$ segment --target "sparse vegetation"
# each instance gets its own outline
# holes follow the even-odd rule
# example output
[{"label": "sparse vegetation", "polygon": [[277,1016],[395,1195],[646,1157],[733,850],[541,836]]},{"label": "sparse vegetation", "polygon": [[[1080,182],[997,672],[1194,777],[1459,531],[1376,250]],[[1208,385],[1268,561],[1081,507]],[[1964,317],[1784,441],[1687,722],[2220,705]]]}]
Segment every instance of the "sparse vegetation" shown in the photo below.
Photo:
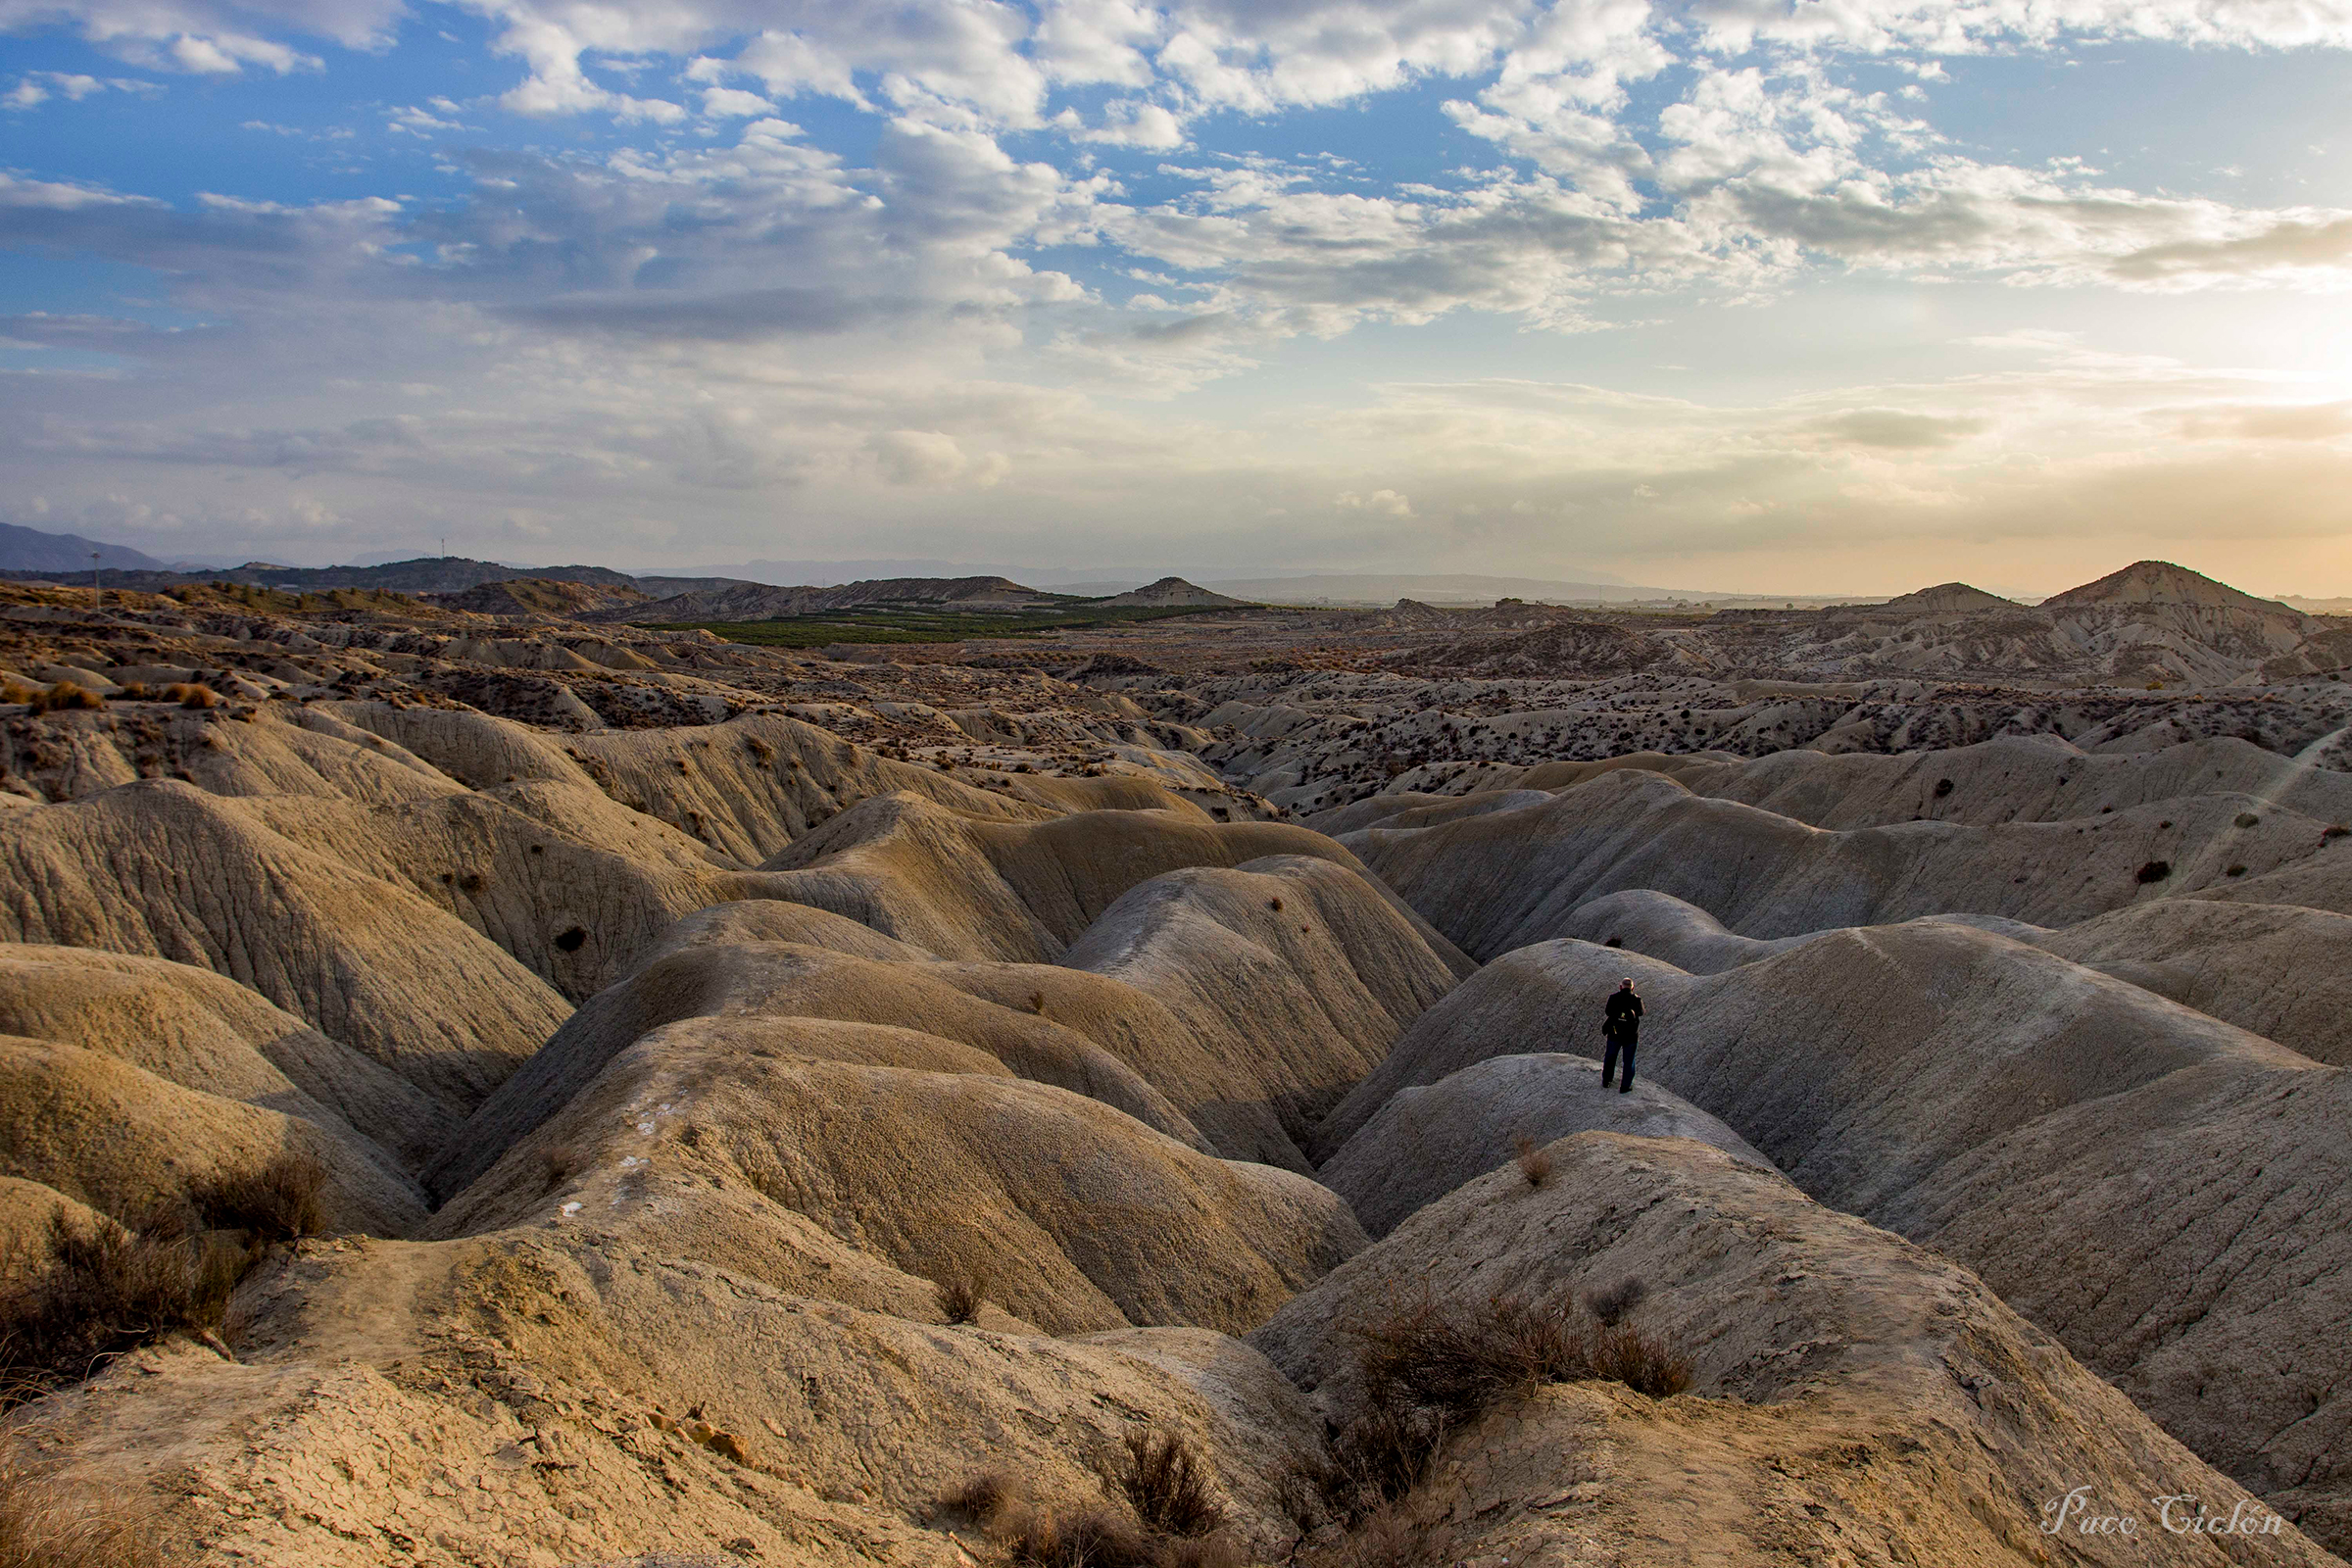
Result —
[{"label": "sparse vegetation", "polygon": [[1215,1533],[1221,1519],[1206,1487],[1206,1464],[1178,1436],[1147,1432],[1127,1435],[1124,1464],[1112,1478],[1135,1508],[1131,1519],[1108,1499],[1056,1506],[1036,1501],[1014,1479],[1002,1472],[980,1473],[942,1498],[942,1506],[979,1523],[995,1549],[996,1560],[1012,1568],[1243,1568],[1244,1554],[1225,1537]]},{"label": "sparse vegetation", "polygon": [[1473,1308],[1424,1298],[1350,1327],[1366,1407],[1334,1440],[1336,1470],[1327,1489],[1343,1515],[1353,1519],[1405,1496],[1426,1473],[1449,1431],[1505,1398],[1549,1383],[1612,1380],[1655,1398],[1688,1391],[1692,1375],[1688,1361],[1621,1319],[1645,1293],[1632,1281],[1596,1294],[1618,1316],[1605,1322],[1591,1302],[1555,1308],[1521,1298],[1497,1296]]},{"label": "sparse vegetation", "polygon": [[40,696],[39,689],[15,680],[0,683],[0,703],[30,705],[35,703]]},{"label": "sparse vegetation", "polygon": [[2172,874],[2172,866],[2168,860],[2157,859],[2146,862],[2135,873],[2136,881],[2143,885],[2152,884],[2166,879]]},{"label": "sparse vegetation", "polygon": [[1553,1172],[1553,1160],[1547,1149],[1523,1133],[1514,1138],[1515,1160],[1518,1168],[1531,1190],[1543,1188]]},{"label": "sparse vegetation", "polygon": [[0,1449],[0,1568],[163,1568],[164,1558],[141,1519],[127,1513],[120,1496],[77,1496],[32,1467],[13,1448]]},{"label": "sparse vegetation", "polygon": [[327,1171],[316,1157],[304,1152],[286,1151],[258,1170],[224,1175],[199,1186],[191,1195],[200,1214],[213,1228],[243,1231],[263,1245],[290,1242],[323,1233],[327,1214],[321,1198]]},{"label": "sparse vegetation", "polygon": [[53,1216],[43,1256],[5,1271],[12,1283],[0,1288],[0,1408],[37,1396],[46,1389],[84,1378],[113,1356],[176,1332],[212,1335],[224,1318],[229,1295],[255,1259],[254,1251],[191,1231],[182,1217],[163,1215],[136,1233],[105,1220],[84,1231],[60,1212]]},{"label": "sparse vegetation", "polygon": [[1620,1324],[1647,1296],[1646,1282],[1638,1276],[1628,1276],[1612,1285],[1587,1293],[1583,1300],[1587,1308],[1604,1327]]},{"label": "sparse vegetation", "polygon": [[1222,1510],[1215,1498],[1208,1464],[1178,1432],[1132,1429],[1124,1439],[1125,1456],[1115,1476],[1138,1517],[1149,1527],[1176,1537],[1202,1537],[1222,1523]]},{"label": "sparse vegetation", "polygon": [[1022,1568],[1159,1568],[1159,1554],[1140,1531],[1105,1508],[1088,1508],[1067,1512],[1016,1502],[990,1523],[990,1532],[1007,1562]]},{"label": "sparse vegetation", "polygon": [[968,1324],[974,1322],[993,1283],[993,1277],[985,1266],[957,1261],[943,1268],[933,1279],[942,1311],[951,1324]]},{"label": "sparse vegetation", "polygon": [[1219,612],[1232,607],[1092,607],[1074,600],[1068,612],[988,612],[918,607],[833,612],[757,621],[666,623],[653,629],[672,631],[706,630],[726,641],[760,646],[818,649],[833,644],[932,644],[978,640],[1032,640],[1055,631],[1080,630]]},{"label": "sparse vegetation", "polygon": [[97,692],[71,681],[58,681],[33,697],[31,706],[35,711],[92,710],[106,707],[106,699]]},{"label": "sparse vegetation", "polygon": [[164,701],[176,703],[185,710],[209,710],[220,706],[222,700],[213,688],[203,683],[173,683],[165,687],[162,694]]}]

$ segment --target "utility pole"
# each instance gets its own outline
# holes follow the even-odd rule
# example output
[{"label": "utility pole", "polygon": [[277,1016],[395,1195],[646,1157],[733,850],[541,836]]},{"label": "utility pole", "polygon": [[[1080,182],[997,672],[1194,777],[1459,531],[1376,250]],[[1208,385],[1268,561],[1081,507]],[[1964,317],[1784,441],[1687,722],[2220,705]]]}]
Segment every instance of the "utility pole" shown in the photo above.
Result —
[{"label": "utility pole", "polygon": [[103,592],[100,581],[100,570],[99,564],[102,559],[101,552],[93,551],[90,557],[93,563],[93,607],[103,607]]}]

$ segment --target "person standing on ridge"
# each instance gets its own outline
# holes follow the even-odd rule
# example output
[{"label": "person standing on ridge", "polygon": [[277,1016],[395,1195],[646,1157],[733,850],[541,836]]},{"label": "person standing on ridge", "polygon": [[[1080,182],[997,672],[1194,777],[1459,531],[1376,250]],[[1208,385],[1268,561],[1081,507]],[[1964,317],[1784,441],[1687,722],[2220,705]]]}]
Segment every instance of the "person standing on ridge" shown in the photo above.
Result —
[{"label": "person standing on ridge", "polygon": [[1634,1080],[1636,1048],[1643,1004],[1629,976],[1606,1000],[1603,1031],[1605,1048],[1601,1077],[1602,1088],[1606,1088],[1622,1050],[1623,1070],[1618,1092],[1629,1092]]}]

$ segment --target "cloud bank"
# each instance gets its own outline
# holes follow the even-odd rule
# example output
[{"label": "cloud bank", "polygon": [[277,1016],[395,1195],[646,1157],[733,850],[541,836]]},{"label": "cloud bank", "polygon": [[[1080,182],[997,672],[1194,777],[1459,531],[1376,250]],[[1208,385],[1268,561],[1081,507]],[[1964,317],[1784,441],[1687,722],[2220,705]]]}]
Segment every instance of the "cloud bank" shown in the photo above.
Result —
[{"label": "cloud bank", "polygon": [[[2102,172],[2093,147],[2033,160],[1996,156],[1938,103],[1951,70],[2109,49],[2254,52],[2352,49],[2352,0],[1297,0],[1293,3],[683,0],[656,9],[564,0],[466,0],[481,66],[448,74],[419,42],[440,10],[387,0],[0,0],[0,31],[86,53],[89,69],[25,71],[0,89],[0,114],[163,113],[193,75],[218,80],[221,122],[383,157],[375,143],[425,147],[446,193],[318,187],[238,197],[54,163],[0,172],[0,247],[143,270],[170,310],[65,304],[0,320],[0,443],[21,482],[12,521],[101,530],[152,551],[331,559],[392,540],[656,564],[874,551],[1262,566],[1342,561],[1766,573],[1774,586],[1896,586],[1991,552],[2060,564],[2170,538],[2190,553],[2235,535],[2279,571],[2352,571],[2328,541],[2351,524],[2346,389],[2254,355],[2222,363],[2015,323],[2062,300],[2109,321],[2308,308],[2352,286],[2352,210],[2246,200],[2193,170],[2148,189]],[[1819,297],[1879,300],[1892,290],[1955,316],[1921,376],[1886,353],[1792,353],[1769,389],[1732,342]],[[336,123],[291,124],[239,99],[280,77],[402,72],[412,92]],[[1730,334],[1675,396],[1612,345],[1704,318]],[[1435,343],[1449,374],[1427,379],[1349,345]],[[1588,358],[1619,373],[1529,375],[1530,362]]]}]

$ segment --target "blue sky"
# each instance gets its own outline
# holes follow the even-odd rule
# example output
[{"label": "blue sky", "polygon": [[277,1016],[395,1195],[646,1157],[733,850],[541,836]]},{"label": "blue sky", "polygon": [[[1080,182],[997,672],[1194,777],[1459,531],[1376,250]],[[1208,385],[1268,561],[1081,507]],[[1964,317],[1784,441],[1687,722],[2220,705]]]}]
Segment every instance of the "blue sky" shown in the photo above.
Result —
[{"label": "blue sky", "polygon": [[1611,575],[1699,588],[1866,592],[1951,578],[2044,591],[2159,554],[2268,592],[2352,593],[2352,0],[1296,0],[1262,3],[681,0],[644,9],[568,0],[0,0],[0,520],[104,537],[169,558],[325,562],[409,548],[662,568],[770,557],[1152,564],[1191,573],[1315,568]]}]

